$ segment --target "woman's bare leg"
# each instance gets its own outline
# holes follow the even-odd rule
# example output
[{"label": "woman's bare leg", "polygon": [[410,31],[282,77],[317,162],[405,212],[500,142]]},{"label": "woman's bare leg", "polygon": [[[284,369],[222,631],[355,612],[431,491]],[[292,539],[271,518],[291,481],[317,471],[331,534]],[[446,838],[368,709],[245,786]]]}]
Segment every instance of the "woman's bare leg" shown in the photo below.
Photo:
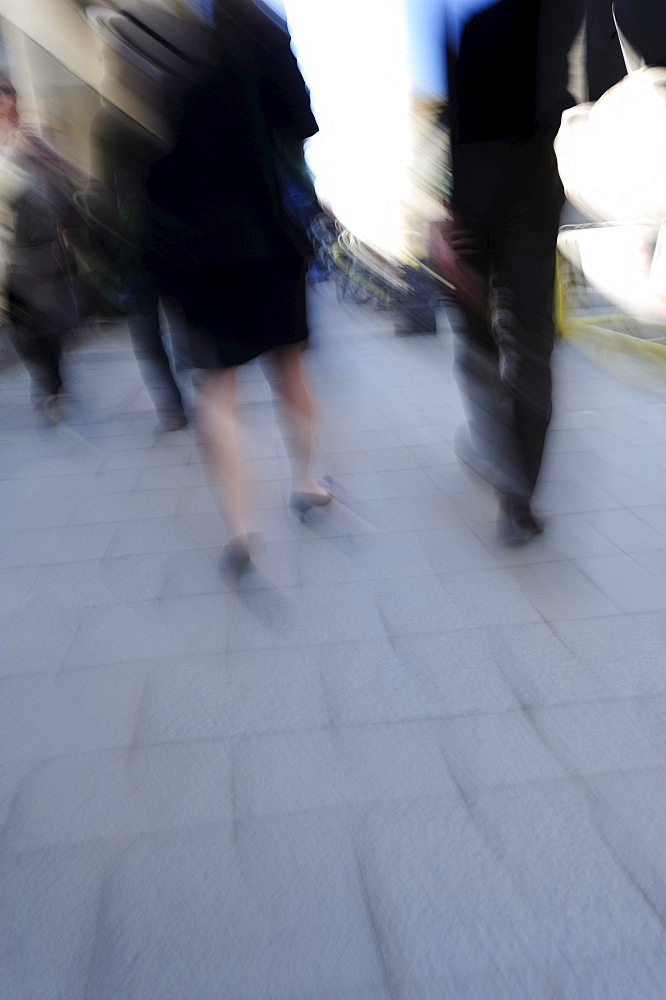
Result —
[{"label": "woman's bare leg", "polygon": [[231,537],[247,540],[247,529],[242,470],[236,414],[236,402],[237,390],[235,368],[230,368],[209,375],[200,388],[198,408],[199,423],[207,453],[212,466],[211,477],[221,511]]},{"label": "woman's bare leg", "polygon": [[271,359],[273,367],[270,379],[276,393],[283,403],[284,435],[286,444],[291,445],[290,454],[295,492],[299,492],[326,495],[327,491],[316,482],[311,469],[313,442],[313,404],[304,376],[301,361],[301,347],[297,345],[286,345],[273,352]]}]

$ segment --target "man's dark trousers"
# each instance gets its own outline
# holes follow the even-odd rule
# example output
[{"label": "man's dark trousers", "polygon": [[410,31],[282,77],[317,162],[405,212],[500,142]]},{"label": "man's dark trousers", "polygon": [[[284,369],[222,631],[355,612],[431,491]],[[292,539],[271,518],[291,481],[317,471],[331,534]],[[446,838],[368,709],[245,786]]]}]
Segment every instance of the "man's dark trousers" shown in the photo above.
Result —
[{"label": "man's dark trousers", "polygon": [[501,492],[512,498],[529,500],[535,488],[541,465],[552,403],[551,356],[555,333],[553,313],[556,275],[556,249],[560,215],[564,197],[550,134],[538,134],[534,139],[462,143],[452,150],[454,178],[453,206],[462,228],[470,233],[474,246],[468,260],[489,280],[492,321],[486,321],[463,307],[455,362],[464,393],[474,445],[481,458],[497,467],[496,485]]}]

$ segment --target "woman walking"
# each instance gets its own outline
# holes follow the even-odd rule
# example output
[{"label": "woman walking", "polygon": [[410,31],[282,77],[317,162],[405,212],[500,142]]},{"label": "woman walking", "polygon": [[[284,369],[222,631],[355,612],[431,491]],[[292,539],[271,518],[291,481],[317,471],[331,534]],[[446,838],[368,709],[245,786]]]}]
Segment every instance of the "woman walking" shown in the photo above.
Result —
[{"label": "woman walking", "polygon": [[316,482],[311,471],[313,407],[301,366],[301,352],[308,339],[305,298],[306,258],[310,250],[304,233],[285,206],[285,192],[303,166],[303,141],[317,131],[306,88],[291,49],[287,28],[252,0],[227,0],[216,8],[215,36],[219,52],[217,69],[188,89],[176,124],[173,151],[155,166],[148,181],[153,217],[147,260],[165,294],[177,300],[189,324],[193,367],[205,370],[199,393],[200,426],[212,466],[214,482],[231,539],[225,550],[225,561],[238,573],[250,565],[242,454],[236,414],[237,368],[261,355],[270,369],[271,380],[284,406],[285,434],[291,445],[294,484],[291,505],[299,514],[330,501],[330,494]]}]

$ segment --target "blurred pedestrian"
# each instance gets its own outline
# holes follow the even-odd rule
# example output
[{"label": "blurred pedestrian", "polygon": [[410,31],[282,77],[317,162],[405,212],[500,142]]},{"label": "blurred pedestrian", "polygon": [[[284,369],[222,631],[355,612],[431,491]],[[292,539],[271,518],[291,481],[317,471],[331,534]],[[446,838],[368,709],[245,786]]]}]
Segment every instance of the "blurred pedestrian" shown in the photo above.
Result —
[{"label": "blurred pedestrian", "polygon": [[238,367],[261,355],[283,408],[292,449],[294,488],[290,505],[300,514],[330,501],[330,493],[315,481],[311,468],[313,407],[301,366],[301,352],[308,339],[305,293],[308,245],[305,235],[285,206],[283,180],[288,173],[292,186],[304,166],[303,141],[317,131],[306,88],[291,49],[286,26],[263,6],[250,0],[228,0],[215,6],[215,33],[219,67],[186,94],[173,151],[152,170],[149,189],[154,208],[152,267],[163,291],[178,300],[189,322],[193,362],[205,372],[199,391],[199,420],[221,506],[231,539],[225,550],[226,563],[239,573],[250,565],[248,522],[236,409],[236,374]]},{"label": "blurred pedestrian", "polygon": [[544,528],[531,507],[539,474],[551,411],[551,355],[554,338],[554,300],[557,234],[564,197],[552,144],[564,109],[575,103],[568,90],[568,53],[583,20],[585,0],[447,0],[447,58],[453,178],[453,220],[447,246],[459,263],[462,321],[459,332],[456,364],[468,414],[470,438],[463,457],[495,485],[499,496],[501,533],[507,542],[525,542]]},{"label": "blurred pedestrian", "polygon": [[[145,239],[147,178],[154,163],[168,152],[179,92],[201,71],[200,58],[205,66],[207,35],[200,24],[186,21],[150,0],[137,0],[120,9],[97,17],[96,26],[102,27],[105,43],[105,89],[114,94],[114,103],[106,100],[92,124],[93,144],[96,156],[96,173],[115,202],[114,232],[108,242],[110,263],[115,272],[109,283],[116,288],[117,304],[126,316],[135,354],[144,381],[159,417],[158,431],[175,431],[187,425],[186,406],[176,372],[188,366],[177,314],[162,298],[154,278],[143,266]],[[93,214],[104,199],[99,190],[93,187],[89,203]]]},{"label": "blurred pedestrian", "polygon": [[64,335],[76,325],[76,311],[71,272],[71,261],[66,242],[67,228],[74,228],[80,223],[72,201],[73,185],[62,159],[36,135],[21,126],[16,92],[9,78],[0,75],[0,309],[10,324],[15,348],[30,372],[34,405],[39,414],[49,423],[58,422],[63,392],[62,355]]}]

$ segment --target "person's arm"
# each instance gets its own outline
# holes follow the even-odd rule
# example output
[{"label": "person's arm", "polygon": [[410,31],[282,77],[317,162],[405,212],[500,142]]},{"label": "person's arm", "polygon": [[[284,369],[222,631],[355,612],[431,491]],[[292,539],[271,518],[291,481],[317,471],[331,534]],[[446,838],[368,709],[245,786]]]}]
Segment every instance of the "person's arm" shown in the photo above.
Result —
[{"label": "person's arm", "polygon": [[270,127],[284,136],[292,136],[301,142],[318,132],[318,126],[311,108],[310,96],[291,46],[291,40],[287,30],[270,21],[266,26],[259,41],[261,54],[260,83],[264,110]]},{"label": "person's arm", "polygon": [[315,186],[304,156],[303,141],[318,132],[318,126],[311,109],[309,93],[290,44],[290,36],[285,26],[267,22],[259,42],[261,55],[259,84],[263,109],[278,159],[289,178],[297,184],[299,201],[303,199],[308,203],[304,213],[310,222],[319,209]]}]

